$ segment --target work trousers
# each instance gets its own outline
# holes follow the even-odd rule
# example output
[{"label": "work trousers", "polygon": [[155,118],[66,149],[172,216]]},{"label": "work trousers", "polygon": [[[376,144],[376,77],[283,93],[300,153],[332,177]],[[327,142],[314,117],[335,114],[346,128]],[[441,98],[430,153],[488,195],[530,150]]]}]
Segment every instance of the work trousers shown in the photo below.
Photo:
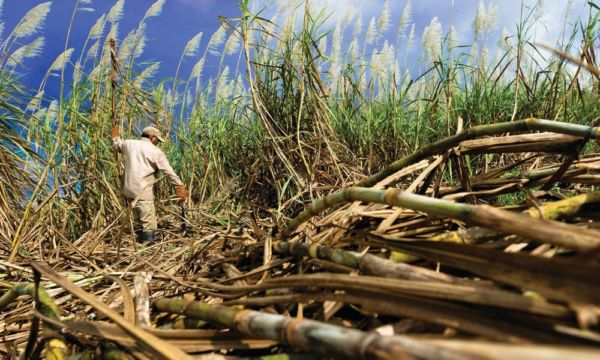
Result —
[{"label": "work trousers", "polygon": [[[157,220],[155,208],[153,200],[138,200],[132,210],[135,222],[136,228],[141,228],[142,230],[146,230],[157,231]],[[128,199],[129,204],[133,203],[133,199]]]}]

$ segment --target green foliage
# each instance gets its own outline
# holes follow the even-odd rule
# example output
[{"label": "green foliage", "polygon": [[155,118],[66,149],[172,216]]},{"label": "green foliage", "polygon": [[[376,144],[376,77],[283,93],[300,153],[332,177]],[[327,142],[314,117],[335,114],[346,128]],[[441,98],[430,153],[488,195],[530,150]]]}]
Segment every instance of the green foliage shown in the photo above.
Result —
[{"label": "green foliage", "polygon": [[[121,64],[116,77],[115,119],[112,115],[111,62],[107,40],[117,32],[118,19],[111,23],[102,15],[82,48],[68,53],[73,60],[61,69],[60,79],[45,77],[36,91],[27,92],[17,85],[19,66],[6,66],[7,59],[0,59],[0,113],[12,122],[6,127],[21,131],[18,137],[3,131],[0,156],[10,159],[22,171],[9,180],[5,170],[1,187],[10,182],[15,189],[28,184],[28,195],[19,196],[17,209],[2,235],[9,241],[28,241],[37,235],[35,222],[51,223],[66,238],[78,238],[92,229],[100,233],[123,213],[119,177],[122,167],[110,148],[109,133],[113,124],[120,127],[125,137],[137,137],[141,128],[151,123],[162,129],[170,140],[162,147],[192,193],[192,202],[206,214],[217,214],[247,203],[275,209],[276,216],[289,215],[300,205],[348,181],[355,181],[357,173],[372,173],[420,147],[456,132],[460,116],[465,127],[530,117],[553,119],[590,125],[600,117],[597,80],[556,55],[540,61],[539,50],[531,41],[531,30],[537,18],[526,10],[514,34],[501,38],[497,57],[490,62],[485,55],[489,52],[455,45],[450,34],[437,41],[437,21],[428,33],[428,56],[420,58],[419,76],[410,76],[415,65],[408,60],[415,34],[406,23],[395,40],[387,41],[375,28],[371,38],[363,35],[358,18],[350,16],[329,32],[325,25],[330,13],[324,9],[284,6],[272,19],[266,19],[262,9],[253,13],[251,1],[240,2],[242,18],[222,21],[222,27],[210,37],[208,47],[198,52],[197,40],[182,50],[180,65],[189,58],[198,65],[186,75],[178,64],[173,81],[156,82],[152,77],[159,64],[139,61],[146,41],[144,31],[163,5],[159,0],[133,31],[116,41]],[[591,8],[589,18],[570,32],[565,23],[558,50],[593,63],[593,45],[598,29],[597,11]],[[61,95],[57,100],[42,96],[49,81],[60,81]],[[218,61],[219,75],[205,80],[201,70],[205,62]],[[174,191],[163,179],[156,188],[158,199],[168,199]],[[494,36],[482,27],[474,42]],[[13,42],[2,43],[3,53],[11,54]],[[515,203],[521,199],[499,198],[500,203]],[[74,71],[73,81],[67,84],[65,72]],[[229,218],[218,215],[216,221],[227,225]],[[379,26],[390,25],[383,19]]]}]

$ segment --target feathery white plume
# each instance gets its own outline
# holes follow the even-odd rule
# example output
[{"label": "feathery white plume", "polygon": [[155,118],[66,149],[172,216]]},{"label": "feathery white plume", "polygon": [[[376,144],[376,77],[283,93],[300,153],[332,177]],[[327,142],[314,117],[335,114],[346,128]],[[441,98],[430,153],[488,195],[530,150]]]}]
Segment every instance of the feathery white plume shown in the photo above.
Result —
[{"label": "feathery white plume", "polygon": [[226,55],[230,55],[233,54],[238,51],[240,43],[240,39],[238,33],[234,31],[235,32],[232,32],[227,41],[225,44],[224,50]]},{"label": "feathery white plume", "polygon": [[228,80],[229,74],[229,66],[225,66],[225,67],[219,77],[217,82],[217,86],[216,95],[217,99],[223,99],[227,98],[230,92],[228,86],[229,78]]},{"label": "feathery white plume", "polygon": [[187,105],[191,104],[193,102],[193,98],[191,90],[192,89],[188,89],[185,95],[184,102]]},{"label": "feathery white plume", "polygon": [[209,79],[205,88],[205,94],[209,97],[212,95],[214,88],[215,79],[213,77],[209,78]]},{"label": "feathery white plume", "polygon": [[376,49],[371,55],[371,60],[369,65],[371,69],[372,74],[374,75],[381,76],[381,73],[382,55],[380,51]]},{"label": "feathery white plume", "polygon": [[219,52],[217,50],[218,47],[223,44],[226,34],[226,29],[222,24],[217,30],[211,37],[208,44],[208,50],[211,54],[215,55],[219,55]]},{"label": "feathery white plume", "polygon": [[274,31],[278,22],[279,15],[277,14],[274,16],[269,20],[267,20],[260,24],[262,27],[261,36],[265,42],[269,37],[273,36]]},{"label": "feathery white plume", "polygon": [[422,44],[424,53],[426,54],[431,62],[435,61],[440,57],[441,53],[441,24],[438,18],[434,17],[429,24],[424,30],[422,38]]},{"label": "feathery white plume", "polygon": [[333,63],[328,70],[331,82],[330,86],[333,94],[337,94],[338,92],[340,82],[340,78],[342,73],[342,69],[341,64],[337,63]]},{"label": "feathery white plume", "polygon": [[342,26],[342,28],[346,28],[346,27],[352,20],[356,14],[356,9],[354,5],[350,5],[347,9],[345,14],[341,22]]},{"label": "feathery white plume", "polygon": [[385,40],[384,44],[380,50],[373,53],[371,61],[371,65],[372,70],[376,72],[380,76],[384,76],[389,73],[393,70],[394,58],[395,56],[394,47],[389,44],[387,40]]},{"label": "feathery white plume", "polygon": [[367,86],[367,77],[365,74],[367,66],[365,58],[361,59],[360,64],[361,73],[359,81],[359,89],[362,93],[366,90]]},{"label": "feathery white plume", "polygon": [[119,24],[117,23],[112,23],[108,34],[106,38],[109,39],[114,39],[115,41],[118,39],[119,31]]},{"label": "feathery white plume", "polygon": [[133,82],[136,87],[142,87],[142,86],[145,81],[154,77],[160,67],[160,62],[157,62],[150,65],[145,69],[135,78],[134,82]]},{"label": "feathery white plume", "polygon": [[500,38],[497,45],[502,49],[505,51],[510,51],[512,47],[512,42],[510,38],[510,36],[507,29],[503,28],[501,32]]},{"label": "feathery white plume", "polygon": [[489,49],[486,47],[484,47],[481,52],[479,61],[479,65],[480,69],[484,69],[485,70],[487,68],[489,60]]},{"label": "feathery white plume", "polygon": [[107,16],[108,21],[113,23],[118,21],[122,18],[125,0],[117,0],[117,1],[112,7],[109,12]]},{"label": "feathery white plume", "polygon": [[97,40],[88,50],[86,55],[86,59],[91,59],[95,58],[99,49],[100,40]]},{"label": "feathery white plume", "polygon": [[58,101],[56,100],[52,100],[48,107],[46,115],[46,123],[51,124],[52,124],[56,123],[58,116]]},{"label": "feathery white plume", "polygon": [[148,18],[157,16],[161,14],[165,0],[157,0],[146,12],[144,16],[144,18]]},{"label": "feathery white plume", "polygon": [[111,63],[111,53],[110,49],[109,44],[107,41],[103,46],[103,50],[101,53],[101,57],[99,62],[99,66],[100,65],[104,67],[108,67]]},{"label": "feathery white plume", "polygon": [[143,23],[142,26],[138,28],[133,30],[124,38],[119,47],[117,55],[118,58],[121,62],[126,63],[132,58],[136,58],[142,54],[145,48],[145,43],[146,39],[145,36],[145,26]]},{"label": "feathery white plume", "polygon": [[14,51],[9,57],[6,63],[7,67],[8,66],[14,67],[20,64],[24,60],[28,58],[32,58],[40,54],[44,45],[45,41],[44,37],[38,37],[33,41],[29,44],[23,46]]},{"label": "feathery white plume", "polygon": [[412,47],[414,42],[415,32],[415,25],[414,22],[411,26],[407,40],[406,50],[408,53]]},{"label": "feathery white plume", "polygon": [[350,60],[352,60],[356,59],[359,55],[359,47],[358,42],[356,37],[354,37],[351,42],[348,49],[348,53],[350,56]]},{"label": "feathery white plume", "polygon": [[40,109],[34,113],[33,112],[32,118],[39,121],[46,117],[47,112],[47,108],[42,108]]},{"label": "feathery white plume", "polygon": [[496,6],[490,2],[487,7],[483,2],[483,0],[479,0],[478,6],[475,17],[472,23],[472,27],[476,40],[480,33],[481,34],[491,31],[494,27],[496,23],[497,19],[497,14],[498,10]]},{"label": "feathery white plume", "polygon": [[95,9],[91,7],[79,7],[78,6],[77,11],[84,12],[95,12]]},{"label": "feathery white plume", "polygon": [[118,49],[117,56],[120,62],[126,62],[130,58],[133,53],[137,37],[135,29],[128,33],[121,43]]},{"label": "feathery white plume", "polygon": [[106,19],[106,15],[104,14],[99,18],[97,19],[95,23],[90,30],[89,35],[88,34],[89,39],[96,39],[100,37],[102,35]]},{"label": "feathery white plume", "polygon": [[145,29],[145,25],[143,25],[136,33],[136,43],[134,49],[134,58],[136,58],[142,55],[145,49],[146,43]]},{"label": "feathery white plume", "polygon": [[485,19],[484,24],[486,30],[489,31],[493,30],[496,25],[497,21],[498,13],[498,9],[496,5],[492,3],[489,3],[487,8],[486,11],[486,15]]},{"label": "feathery white plume", "polygon": [[81,4],[88,5],[92,5],[92,0],[79,0],[80,5]]},{"label": "feathery white plume", "polygon": [[479,47],[477,42],[474,42],[472,46],[471,47],[470,55],[467,60],[467,65],[474,65],[477,58],[478,58],[479,52]]},{"label": "feathery white plume", "polygon": [[377,38],[377,34],[376,23],[375,17],[372,17],[369,23],[366,34],[366,43],[369,44],[373,44]]},{"label": "feathery white plume", "polygon": [[106,64],[101,61],[89,74],[88,77],[91,79],[95,80],[100,78],[100,76],[104,74],[104,73],[107,69]]},{"label": "feathery white plume", "polygon": [[384,59],[386,69],[389,73],[393,71],[393,65],[395,62],[395,54],[396,54],[394,45],[388,43],[387,39],[384,43],[384,44],[382,52],[383,56],[383,61]]},{"label": "feathery white plume", "polygon": [[448,35],[448,43],[449,49],[453,49],[456,47],[457,43],[457,31],[453,24],[450,28]]},{"label": "feathery white plume", "polygon": [[330,56],[332,63],[337,63],[340,61],[341,57],[342,45],[343,37],[341,25],[338,21],[334,30],[332,37],[332,45],[331,52]]},{"label": "feathery white plume", "polygon": [[79,81],[80,81],[83,74],[81,65],[78,61],[74,66],[73,75],[73,81],[72,79],[73,85],[74,87],[78,85]]},{"label": "feathery white plume", "polygon": [[411,17],[412,7],[411,0],[408,0],[406,4],[405,5],[400,17],[398,29],[398,37],[402,37],[406,35],[405,33],[407,27],[411,21]]},{"label": "feathery white plume", "polygon": [[5,23],[4,22],[0,22],[0,42],[2,39],[2,35],[5,27]]},{"label": "feathery white plume", "polygon": [[327,48],[328,43],[327,36],[322,36],[317,45],[317,47],[319,51],[322,55],[325,54],[326,54]]},{"label": "feathery white plume", "polygon": [[162,103],[163,107],[167,108],[171,108],[175,103],[175,97],[171,89],[168,89],[164,95],[162,101]]},{"label": "feathery white plume", "polygon": [[183,52],[183,56],[191,56],[195,55],[199,47],[200,42],[203,34],[202,31],[191,38],[187,43],[185,47]]},{"label": "feathery white plume", "polygon": [[2,16],[3,12],[3,4],[4,0],[0,0],[0,16]]},{"label": "feathery white plume", "polygon": [[55,60],[50,67],[48,71],[50,72],[55,71],[62,71],[66,65],[70,60],[70,58],[74,50],[74,48],[70,48],[65,51],[58,56]]},{"label": "feathery white plume", "polygon": [[363,22],[362,21],[362,16],[358,16],[355,22],[353,29],[353,38],[358,38],[362,31]]},{"label": "feathery white plume", "polygon": [[282,28],[282,30],[279,37],[285,41],[287,41],[293,33],[293,28],[296,20],[295,16],[291,16],[295,14],[289,13]]},{"label": "feathery white plume", "polygon": [[245,94],[245,90],[243,80],[241,74],[238,74],[234,84],[234,87],[232,95],[236,98],[240,98],[244,96]]},{"label": "feathery white plume", "polygon": [[19,38],[29,36],[35,33],[42,27],[46,17],[51,8],[52,2],[46,2],[36,6],[28,11],[25,15],[19,22],[13,31],[14,38]]},{"label": "feathery white plume", "polygon": [[201,77],[204,66],[205,61],[205,57],[202,57],[194,66],[191,72],[190,78],[192,79]]},{"label": "feathery white plume", "polygon": [[30,100],[26,108],[26,111],[34,111],[38,109],[40,107],[42,98],[43,98],[44,92],[45,91],[40,91]]},{"label": "feathery white plume", "polygon": [[379,18],[378,25],[378,34],[381,34],[388,30],[390,25],[390,17],[389,0],[386,0],[380,16]]},{"label": "feathery white plume", "polygon": [[478,7],[474,18],[472,24],[472,29],[474,33],[475,38],[477,38],[480,32],[481,34],[482,31],[484,26],[486,14],[485,16],[485,6],[483,2],[483,0],[479,0]]}]

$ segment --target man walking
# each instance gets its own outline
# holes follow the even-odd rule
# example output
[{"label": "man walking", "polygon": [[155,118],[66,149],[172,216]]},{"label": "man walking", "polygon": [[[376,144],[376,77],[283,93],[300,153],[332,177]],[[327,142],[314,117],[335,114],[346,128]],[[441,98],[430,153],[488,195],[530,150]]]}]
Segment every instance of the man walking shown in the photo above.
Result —
[{"label": "man walking", "polygon": [[141,139],[137,140],[133,139],[125,140],[121,139],[118,127],[111,128],[112,148],[124,155],[125,169],[122,191],[129,204],[133,204],[133,211],[136,222],[136,232],[140,241],[154,241],[154,233],[157,229],[157,221],[154,201],[153,186],[156,180],[155,173],[159,170],[165,174],[176,188],[176,193],[182,201],[189,196],[184,184],[171,167],[166,156],[157,146],[159,142],[164,142],[159,130],[150,126],[143,129]]}]

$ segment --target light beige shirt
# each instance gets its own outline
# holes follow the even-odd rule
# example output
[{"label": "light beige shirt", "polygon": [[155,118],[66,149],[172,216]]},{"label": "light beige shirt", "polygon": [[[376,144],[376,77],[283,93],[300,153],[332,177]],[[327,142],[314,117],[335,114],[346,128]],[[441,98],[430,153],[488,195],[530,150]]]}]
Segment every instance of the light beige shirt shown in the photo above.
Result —
[{"label": "light beige shirt", "polygon": [[114,149],[124,155],[125,171],[123,182],[123,194],[130,199],[153,200],[153,185],[156,181],[155,174],[158,170],[162,171],[169,179],[172,184],[176,186],[183,185],[182,181],[176,174],[170,165],[164,153],[147,138],[142,138],[138,140],[124,140],[118,137],[112,139]]}]

